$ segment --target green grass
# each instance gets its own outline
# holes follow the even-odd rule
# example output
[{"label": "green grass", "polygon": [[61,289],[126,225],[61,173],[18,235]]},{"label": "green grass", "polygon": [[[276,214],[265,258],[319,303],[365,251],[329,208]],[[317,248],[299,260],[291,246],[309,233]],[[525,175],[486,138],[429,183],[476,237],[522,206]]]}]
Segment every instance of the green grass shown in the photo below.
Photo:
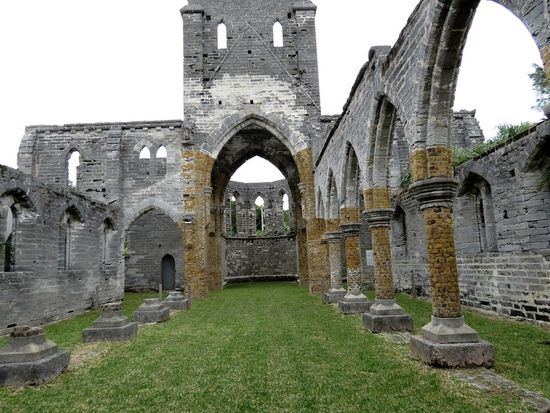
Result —
[{"label": "green grass", "polygon": [[[191,311],[179,313],[166,323],[140,328],[138,337],[129,343],[102,345],[108,350],[93,360],[73,366],[57,380],[46,386],[21,390],[0,390],[0,412],[115,412],[119,411],[264,412],[356,412],[367,411],[392,412],[523,412],[529,409],[509,395],[484,394],[449,378],[443,371],[429,368],[409,358],[407,346],[391,343],[362,329],[359,316],[342,317],[332,306],[321,305],[318,298],[308,296],[307,290],[289,283],[241,284],[210,295],[209,299],[195,302]],[[49,338],[77,351],[88,348],[80,344],[80,330],[94,318],[95,314],[86,314],[48,328]],[[420,320],[429,318],[429,311],[425,316],[425,303],[400,296],[399,300]],[[125,303],[127,313],[137,306],[144,295],[128,294]]]}]

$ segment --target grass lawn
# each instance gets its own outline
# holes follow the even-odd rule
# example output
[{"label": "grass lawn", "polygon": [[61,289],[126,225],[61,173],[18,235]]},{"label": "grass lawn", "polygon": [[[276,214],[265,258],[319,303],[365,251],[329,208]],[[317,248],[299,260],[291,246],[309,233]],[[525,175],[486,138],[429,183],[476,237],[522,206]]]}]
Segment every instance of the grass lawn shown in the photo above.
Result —
[{"label": "grass lawn", "polygon": [[[244,412],[248,411],[339,412],[525,412],[529,408],[507,395],[485,394],[450,379],[441,370],[431,369],[409,358],[407,346],[391,343],[362,329],[358,316],[343,317],[331,306],[322,305],[318,298],[308,296],[308,291],[293,284],[266,283],[238,285],[210,295],[209,299],[195,302],[191,311],[179,313],[166,323],[141,328],[137,338],[128,343],[81,345],[81,331],[98,315],[91,313],[47,327],[49,338],[66,348],[71,348],[79,361],[57,380],[45,386],[21,390],[0,390],[0,412],[119,412],[123,411],[148,412]],[[511,350],[501,349],[497,342],[498,356],[503,360],[497,368],[510,377],[512,373],[530,383],[540,373],[538,380],[545,380],[544,364],[533,368],[533,373],[521,374]],[[413,315],[418,326],[429,318],[429,304],[400,295],[399,300]],[[517,343],[531,343],[529,347],[515,350],[525,355],[534,345],[532,340],[540,330],[533,327],[498,321],[522,337]],[[468,314],[468,321],[488,339],[493,340],[474,320],[489,330],[494,320]],[[131,313],[147,295],[127,294],[124,312]],[[508,335],[499,324],[493,328],[495,337]],[[503,347],[515,345],[515,340],[503,341]],[[538,382],[537,391],[549,385]],[[548,339],[548,333],[542,331],[540,337]],[[522,339],[524,332],[532,338]]]}]

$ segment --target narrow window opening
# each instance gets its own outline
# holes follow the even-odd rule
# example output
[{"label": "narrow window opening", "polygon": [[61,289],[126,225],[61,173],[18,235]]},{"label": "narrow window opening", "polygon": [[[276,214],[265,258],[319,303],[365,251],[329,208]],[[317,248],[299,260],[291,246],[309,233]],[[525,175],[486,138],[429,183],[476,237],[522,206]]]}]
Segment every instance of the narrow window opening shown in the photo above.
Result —
[{"label": "narrow window opening", "polygon": [[163,146],[161,146],[158,150],[156,156],[156,158],[164,159],[167,158],[167,151],[165,147]]},{"label": "narrow window opening", "polygon": [[290,233],[290,211],[289,198],[287,194],[285,193],[282,198],[283,216],[283,232],[285,235]]},{"label": "narrow window opening", "polygon": [[227,49],[227,28],[225,24],[221,22],[218,26],[217,32],[218,38],[218,49]]},{"label": "narrow window opening", "polygon": [[255,201],[256,221],[256,235],[264,235],[265,233],[265,203],[264,199],[260,196],[258,196]]},{"label": "narrow window opening", "polygon": [[292,17],[292,13],[289,12],[287,15],[288,19],[291,19]]},{"label": "narrow window opening", "polygon": [[232,236],[236,236],[238,234],[237,219],[237,200],[235,196],[232,196],[230,200],[230,217],[231,225],[230,232]]},{"label": "narrow window opening", "polygon": [[150,151],[147,147],[143,147],[139,155],[139,159],[150,159]]},{"label": "narrow window opening", "polygon": [[69,186],[75,188],[77,187],[78,171],[80,164],[80,153],[77,151],[73,151],[70,155],[67,162],[67,177]]},{"label": "narrow window opening", "polygon": [[3,249],[4,259],[4,272],[11,272],[15,271],[15,260],[16,244],[17,222],[17,214],[14,208],[10,208],[12,209],[7,209],[7,226],[11,232],[7,238],[5,243],[2,245]]},{"label": "narrow window opening", "polygon": [[274,47],[282,47],[284,46],[283,33],[283,28],[280,22],[278,21],[274,23],[273,30],[273,43]]},{"label": "narrow window opening", "polygon": [[102,265],[104,271],[108,269],[113,265],[110,252],[112,240],[115,231],[113,223],[108,219],[106,219],[103,224],[102,239],[102,243],[101,241],[102,247]]}]

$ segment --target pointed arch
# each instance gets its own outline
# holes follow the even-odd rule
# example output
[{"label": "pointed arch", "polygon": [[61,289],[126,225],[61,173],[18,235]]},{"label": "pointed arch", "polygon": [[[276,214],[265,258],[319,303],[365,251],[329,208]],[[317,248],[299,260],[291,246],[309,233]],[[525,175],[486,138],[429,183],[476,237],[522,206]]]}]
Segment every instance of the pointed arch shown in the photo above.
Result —
[{"label": "pointed arch", "polygon": [[76,149],[71,149],[68,153],[66,160],[66,165],[65,169],[66,173],[66,181],[69,187],[77,188],[78,180],[78,173],[80,164],[80,160],[81,156],[79,151]]},{"label": "pointed arch", "polygon": [[227,27],[223,21],[218,24],[217,31],[217,43],[218,49],[222,50],[227,49],[228,40],[227,35]]},{"label": "pointed arch", "polygon": [[139,157],[140,160],[145,159],[149,160],[151,156],[150,154],[150,150],[145,146],[140,150]]},{"label": "pointed arch", "polygon": [[329,170],[328,182],[327,189],[327,214],[326,219],[338,219],[340,212],[340,204],[338,196],[338,190],[336,185],[336,181],[332,170]]},{"label": "pointed arch", "polygon": [[156,158],[159,159],[166,159],[168,154],[167,155],[167,150],[165,146],[161,145],[158,149],[156,153]]},{"label": "pointed arch", "polygon": [[342,173],[343,181],[341,186],[342,190],[342,205],[348,208],[360,207],[361,205],[360,198],[361,200],[361,171],[358,158],[355,150],[350,142],[347,142],[345,148],[345,158],[343,174]]},{"label": "pointed arch", "polygon": [[285,47],[284,46],[284,40],[283,27],[281,23],[277,20],[274,24],[273,27],[273,46],[277,48]]}]

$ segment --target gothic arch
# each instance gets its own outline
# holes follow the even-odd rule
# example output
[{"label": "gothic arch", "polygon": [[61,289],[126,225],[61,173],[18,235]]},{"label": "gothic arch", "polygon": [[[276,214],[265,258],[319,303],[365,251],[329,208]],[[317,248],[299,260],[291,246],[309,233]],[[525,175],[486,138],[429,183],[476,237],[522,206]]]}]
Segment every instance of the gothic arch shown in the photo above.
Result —
[{"label": "gothic arch", "polygon": [[342,206],[348,208],[361,207],[360,203],[361,195],[361,169],[357,155],[352,143],[348,141],[345,147],[345,154],[342,174],[341,195],[342,198],[341,203]]},{"label": "gothic arch", "polygon": [[157,199],[151,199],[149,200],[145,200],[133,207],[127,210],[124,222],[124,232],[126,232],[131,224],[142,215],[154,209],[158,209],[171,218],[176,224],[183,220],[183,214],[174,207],[170,205],[164,201]]}]

